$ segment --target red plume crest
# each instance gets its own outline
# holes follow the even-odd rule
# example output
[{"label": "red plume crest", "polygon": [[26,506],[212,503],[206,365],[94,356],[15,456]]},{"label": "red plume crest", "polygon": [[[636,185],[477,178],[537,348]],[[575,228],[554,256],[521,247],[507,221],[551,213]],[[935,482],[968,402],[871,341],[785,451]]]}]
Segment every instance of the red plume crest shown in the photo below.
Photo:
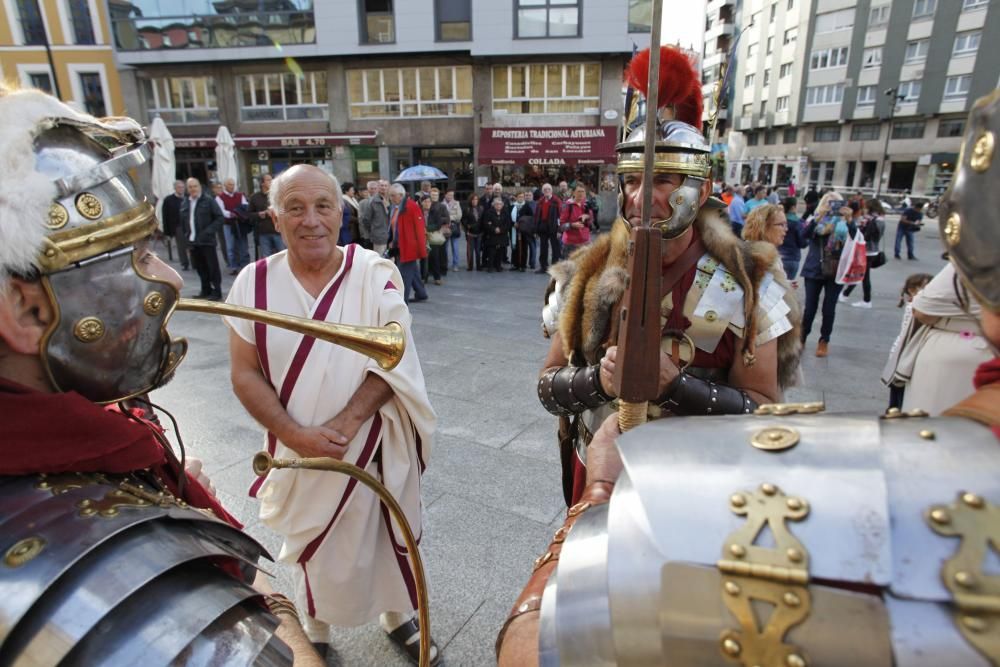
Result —
[{"label": "red plume crest", "polygon": [[[660,53],[659,86],[657,103],[659,108],[666,106],[673,106],[675,119],[689,124],[700,130],[702,126],[702,118],[703,101],[700,78],[688,56],[679,49],[671,46],[662,46]],[[639,90],[645,98],[647,93],[648,75],[650,60],[650,49],[647,48],[637,54],[631,61],[626,72],[626,84]]]}]

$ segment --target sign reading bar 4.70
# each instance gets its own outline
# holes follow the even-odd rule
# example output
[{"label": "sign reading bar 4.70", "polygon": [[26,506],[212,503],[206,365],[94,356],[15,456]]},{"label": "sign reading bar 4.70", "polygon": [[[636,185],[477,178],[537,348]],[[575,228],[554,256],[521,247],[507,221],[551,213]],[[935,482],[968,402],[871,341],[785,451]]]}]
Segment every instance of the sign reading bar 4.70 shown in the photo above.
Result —
[{"label": "sign reading bar 4.70", "polygon": [[613,126],[586,127],[525,127],[485,128],[481,130],[478,158],[479,164],[510,165],[533,165],[537,166],[587,164],[606,164],[615,162],[615,146],[617,139],[617,127]]}]

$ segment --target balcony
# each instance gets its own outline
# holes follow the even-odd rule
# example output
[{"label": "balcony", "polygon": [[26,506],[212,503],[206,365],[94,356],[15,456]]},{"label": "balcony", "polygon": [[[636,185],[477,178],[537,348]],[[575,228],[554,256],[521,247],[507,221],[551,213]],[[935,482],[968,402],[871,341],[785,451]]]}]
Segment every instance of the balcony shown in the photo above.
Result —
[{"label": "balcony", "polygon": [[727,56],[727,51],[723,50],[719,50],[705,57],[702,62],[703,69],[707,69],[721,64]]},{"label": "balcony", "polygon": [[707,43],[721,36],[732,36],[735,31],[735,24],[731,22],[715,22],[705,31],[705,41]]},{"label": "balcony", "polygon": [[311,9],[298,11],[266,11],[210,15],[161,16],[148,18],[140,16],[122,16],[114,10],[117,3],[112,3],[112,21],[116,49],[122,51],[171,50],[295,45],[315,43],[316,37],[314,15]]},{"label": "balcony", "polygon": [[706,14],[710,15],[714,15],[718,12],[727,7],[731,9],[735,8],[737,1],[735,0],[709,0],[706,6]]},{"label": "balcony", "polygon": [[734,119],[734,129],[740,131],[746,131],[753,130],[756,125],[757,117],[755,113],[751,115],[739,116]]}]

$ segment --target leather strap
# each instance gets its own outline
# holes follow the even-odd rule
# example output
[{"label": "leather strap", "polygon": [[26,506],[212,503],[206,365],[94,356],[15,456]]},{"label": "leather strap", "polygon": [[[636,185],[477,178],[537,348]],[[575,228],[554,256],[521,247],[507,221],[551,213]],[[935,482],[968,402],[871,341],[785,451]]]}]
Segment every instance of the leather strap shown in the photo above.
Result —
[{"label": "leather strap", "polygon": [[706,252],[706,248],[699,237],[694,240],[680,256],[667,269],[661,276],[661,299],[671,292],[681,280]]},{"label": "leather strap", "polygon": [[1000,382],[983,386],[971,395],[943,413],[946,416],[954,416],[967,418],[990,427],[1000,427]]}]

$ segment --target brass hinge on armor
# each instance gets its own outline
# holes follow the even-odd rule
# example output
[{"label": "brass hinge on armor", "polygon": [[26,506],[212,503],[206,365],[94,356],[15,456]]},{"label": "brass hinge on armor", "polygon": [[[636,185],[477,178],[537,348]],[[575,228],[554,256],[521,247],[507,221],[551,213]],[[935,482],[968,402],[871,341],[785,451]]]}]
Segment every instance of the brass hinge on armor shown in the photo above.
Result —
[{"label": "brass hinge on armor", "polygon": [[932,530],[941,536],[961,538],[955,556],[945,562],[941,570],[942,581],[953,597],[955,624],[965,639],[994,665],[1000,665],[1000,576],[986,574],[981,570],[987,551],[1000,545],[1000,508],[973,493],[960,493],[957,502],[950,506],[938,505],[928,509],[924,517]]},{"label": "brass hinge on armor", "polygon": [[547,411],[557,416],[572,416],[608,403],[612,398],[604,392],[599,379],[600,366],[597,364],[585,367],[568,366],[550,369],[539,378],[537,390],[540,402]]},{"label": "brass hinge on armor", "polygon": [[[809,504],[801,498],[788,496],[773,484],[763,483],[757,491],[735,492],[729,499],[730,509],[737,515],[746,515],[747,522],[727,537],[717,566],[722,574],[722,597],[726,606],[739,623],[739,628],[724,631],[720,638],[720,647],[724,656],[747,667],[758,666],[806,667],[806,659],[800,647],[783,642],[787,631],[807,619],[811,608],[807,551],[785,524],[785,520],[800,521],[809,514]],[[769,528],[775,543],[774,548],[755,545],[754,541],[765,528]],[[758,608],[765,607],[774,609],[768,618],[757,618]],[[766,603],[755,608],[754,601]]]},{"label": "brass hinge on armor", "polygon": [[679,416],[704,415],[749,414],[759,406],[745,392],[739,389],[696,377],[682,371],[671,383],[657,402],[661,408]]}]

